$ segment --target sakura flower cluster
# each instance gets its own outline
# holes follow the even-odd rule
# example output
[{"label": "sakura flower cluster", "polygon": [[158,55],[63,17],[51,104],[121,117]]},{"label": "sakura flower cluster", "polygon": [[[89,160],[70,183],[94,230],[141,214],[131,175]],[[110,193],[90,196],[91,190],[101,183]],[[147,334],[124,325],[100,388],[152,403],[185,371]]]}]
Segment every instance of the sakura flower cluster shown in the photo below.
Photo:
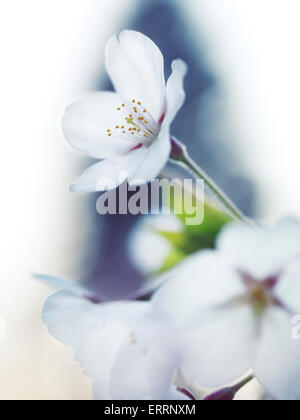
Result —
[{"label": "sakura flower cluster", "polygon": [[[237,223],[227,225],[219,234],[214,250],[201,251],[189,257],[179,266],[157,281],[148,301],[128,300],[117,302],[104,302],[92,292],[66,279],[43,276],[38,276],[58,291],[48,299],[43,311],[43,319],[52,335],[65,344],[72,347],[85,373],[93,379],[95,399],[188,399],[190,388],[183,393],[175,378],[182,378],[185,384],[196,384],[200,387],[219,388],[239,380],[251,372],[274,399],[300,400],[300,340],[294,340],[292,333],[292,320],[300,311],[300,222],[292,220],[284,220],[272,227],[250,227]],[[103,92],[91,94],[68,109],[63,121],[65,136],[74,148],[102,161],[88,169],[71,190],[85,192],[102,190],[104,177],[114,179],[116,187],[120,181],[119,173],[123,171],[129,183],[146,182],[157,176],[168,160],[171,148],[170,125],[184,101],[183,80],[187,66],[180,60],[173,62],[173,73],[165,85],[163,58],[158,48],[150,39],[139,33],[124,30],[119,38],[113,37],[108,44],[106,54],[106,66],[117,93]]]}]

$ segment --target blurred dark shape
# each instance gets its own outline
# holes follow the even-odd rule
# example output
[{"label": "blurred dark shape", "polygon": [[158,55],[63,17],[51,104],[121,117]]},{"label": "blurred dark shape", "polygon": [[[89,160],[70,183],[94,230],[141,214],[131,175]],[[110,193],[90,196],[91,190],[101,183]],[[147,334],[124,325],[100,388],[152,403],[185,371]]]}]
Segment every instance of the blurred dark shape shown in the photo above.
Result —
[{"label": "blurred dark shape", "polygon": [[[189,65],[189,71],[185,81],[185,86],[187,97],[186,103],[173,125],[172,132],[180,141],[186,143],[191,154],[198,162],[224,189],[236,203],[242,209],[249,215],[253,213],[253,187],[250,181],[241,176],[242,171],[239,165],[239,158],[233,154],[228,139],[220,137],[211,130],[211,126],[218,125],[218,116],[214,107],[207,107],[206,98],[218,97],[217,76],[206,65],[204,51],[201,51],[201,40],[192,37],[192,26],[182,18],[182,13],[175,0],[141,0],[135,16],[129,24],[124,24],[124,28],[137,30],[147,35],[157,43],[165,58],[166,77],[170,76],[172,60],[180,57]],[[139,218],[138,216],[117,216],[113,215],[101,216],[95,213],[95,202],[97,197],[93,195],[91,199],[91,217],[93,217],[93,246],[89,243],[85,260],[83,277],[91,288],[107,299],[117,299],[126,296],[135,290],[141,283],[143,277],[136,270],[129,259],[127,243],[129,234]],[[97,88],[101,90],[114,90],[108,79],[100,82]],[[115,28],[117,33],[121,28]]]}]

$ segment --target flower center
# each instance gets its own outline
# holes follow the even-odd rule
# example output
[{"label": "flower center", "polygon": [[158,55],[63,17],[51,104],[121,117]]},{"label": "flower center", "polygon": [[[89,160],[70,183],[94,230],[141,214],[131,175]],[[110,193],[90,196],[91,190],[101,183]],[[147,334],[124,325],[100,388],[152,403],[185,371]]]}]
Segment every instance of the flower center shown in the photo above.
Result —
[{"label": "flower center", "polygon": [[264,287],[259,285],[255,285],[250,289],[248,297],[252,306],[254,312],[256,316],[260,316],[264,311],[268,305],[272,303],[272,299],[269,293]]},{"label": "flower center", "polygon": [[274,304],[277,304],[277,301],[273,294],[273,289],[277,283],[277,278],[275,277],[266,278],[264,281],[260,281],[251,276],[251,275],[240,272],[243,281],[247,288],[247,293],[245,298],[246,302],[250,303],[254,312],[255,316],[260,317],[267,307]]},{"label": "flower center", "polygon": [[142,104],[141,102],[132,98],[132,102],[124,103],[116,110],[125,116],[125,122],[117,123],[115,127],[107,130],[108,137],[124,138],[127,140],[133,140],[145,144],[150,144],[158,137],[161,127],[162,121],[157,122]]}]

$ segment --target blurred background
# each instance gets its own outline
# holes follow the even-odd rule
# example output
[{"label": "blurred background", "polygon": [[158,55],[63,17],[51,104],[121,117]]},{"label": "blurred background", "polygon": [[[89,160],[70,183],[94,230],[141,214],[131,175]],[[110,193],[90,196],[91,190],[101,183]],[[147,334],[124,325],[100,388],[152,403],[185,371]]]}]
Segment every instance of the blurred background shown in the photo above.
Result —
[{"label": "blurred background", "polygon": [[[84,376],[75,362],[71,351],[50,337],[41,321],[41,309],[50,289],[31,279],[31,272],[61,274],[87,283],[108,298],[122,296],[139,285],[142,277],[128,254],[128,239],[137,223],[136,218],[102,217],[95,214],[95,197],[70,194],[67,188],[90,162],[69,148],[62,136],[60,122],[66,106],[88,90],[110,88],[103,65],[105,44],[112,34],[127,28],[140,30],[157,42],[165,55],[167,76],[172,58],[182,57],[191,68],[186,82],[187,102],[173,128],[173,134],[186,143],[193,156],[246,212],[262,221],[271,222],[285,215],[300,215],[299,166],[299,143],[300,53],[298,43],[300,35],[300,4],[298,0],[142,0],[11,0],[0,4],[0,42],[1,46],[0,93],[2,148],[0,169],[2,182],[1,219],[0,313],[6,318],[7,339],[0,341],[0,399],[92,399],[91,381]],[[253,386],[242,396],[251,399],[259,389]]]}]

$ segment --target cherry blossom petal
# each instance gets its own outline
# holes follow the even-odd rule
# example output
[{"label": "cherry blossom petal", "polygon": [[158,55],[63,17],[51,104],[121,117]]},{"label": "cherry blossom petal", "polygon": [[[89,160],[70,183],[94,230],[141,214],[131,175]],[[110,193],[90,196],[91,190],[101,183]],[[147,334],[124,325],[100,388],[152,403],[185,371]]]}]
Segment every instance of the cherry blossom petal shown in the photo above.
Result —
[{"label": "cherry blossom petal", "polygon": [[88,321],[88,312],[90,309],[92,304],[87,300],[70,291],[63,290],[56,293],[48,298],[44,307],[42,317],[44,322],[48,327],[49,332],[56,338],[64,344],[76,347],[80,346],[85,336],[85,331],[83,327]]},{"label": "cherry blossom petal", "polygon": [[61,291],[48,298],[43,313],[43,320],[47,325],[50,333],[61,342],[74,348],[77,361],[85,368],[85,373],[94,380],[94,393],[96,399],[152,399],[161,398],[168,393],[177,361],[177,353],[174,341],[176,336],[165,317],[152,310],[151,302],[119,302],[97,305],[68,291]]},{"label": "cherry blossom petal", "polygon": [[179,363],[179,355],[175,340],[176,336],[172,326],[164,317],[149,311],[136,320],[136,324],[129,335],[127,340],[120,350],[114,366],[112,374],[111,391],[113,399],[160,399],[168,393],[175,370]]},{"label": "cherry blossom petal", "polygon": [[144,146],[125,155],[119,156],[113,159],[102,161],[88,168],[83,174],[80,180],[75,184],[71,186],[71,192],[85,192],[104,191],[113,190],[123,183],[126,179],[130,180],[135,174],[139,167],[143,162],[148,152],[148,151]]},{"label": "cherry blossom petal", "polygon": [[163,285],[155,294],[153,300],[154,305],[164,311],[179,325],[183,326],[189,323],[190,321],[199,311],[227,303],[245,293],[245,287],[241,281],[239,276],[222,256],[212,251],[201,252],[189,258],[179,267],[174,271],[173,278]]},{"label": "cherry blossom petal", "polygon": [[300,261],[298,257],[295,261],[293,261],[288,265],[279,278],[274,292],[278,300],[289,310],[291,314],[300,314]]},{"label": "cherry blossom petal", "polygon": [[[85,373],[94,379],[94,394],[96,399],[115,399],[112,393],[112,383],[114,366],[122,348],[128,341],[132,339],[132,335],[135,331],[137,326],[151,310],[149,303],[135,302],[118,302],[91,306],[88,316],[88,322],[84,326],[86,333],[84,340],[81,343],[81,347],[77,352],[77,359],[81,365],[85,368]],[[135,390],[138,384],[130,384],[130,378],[128,378],[128,387],[132,386]],[[127,399],[126,394],[123,398]]]},{"label": "cherry blossom petal", "polygon": [[121,127],[124,123],[124,114],[116,109],[121,106],[121,100],[114,92],[94,92],[70,106],[66,111],[62,124],[65,137],[72,147],[78,151],[95,158],[102,159],[111,158],[117,154],[124,153],[131,149],[136,143],[133,138],[131,142],[120,134],[120,138],[114,136],[108,137],[108,130],[115,131],[116,126]]},{"label": "cherry blossom petal", "polygon": [[217,241],[217,247],[231,262],[236,268],[241,270],[250,274],[259,280],[263,280],[267,277],[279,274],[286,264],[294,257],[300,253],[300,224],[292,220],[283,220],[274,227],[251,229],[243,225],[238,224],[230,225],[222,231]]},{"label": "cherry blossom petal", "polygon": [[98,321],[96,321],[96,315],[94,320],[90,319],[89,324],[86,324],[88,334],[82,344],[80,349],[77,353],[77,361],[85,368],[84,373],[92,378],[94,382],[94,396],[96,400],[113,399],[111,392],[111,377],[116,358],[122,345],[129,333],[128,328],[121,322],[107,320],[104,313],[102,315],[102,324],[100,323],[100,313],[97,317]]},{"label": "cherry blossom petal", "polygon": [[63,290],[71,292],[79,296],[83,297],[83,296],[91,294],[91,292],[87,289],[78,283],[75,282],[67,278],[63,277],[58,277],[47,275],[39,274],[35,274],[34,277],[39,280],[41,281],[50,287],[55,290]]},{"label": "cherry blossom petal", "polygon": [[258,379],[270,394],[274,397],[280,400],[300,400],[300,340],[296,340],[292,338],[292,329],[291,316],[286,312],[278,308],[272,308],[266,312],[261,332],[261,340],[256,352],[256,357],[253,369]]},{"label": "cherry blossom petal", "polygon": [[167,126],[164,130],[162,130],[159,136],[149,147],[146,154],[145,158],[142,163],[134,174],[133,178],[130,182],[130,185],[141,185],[150,181],[154,179],[159,175],[161,171],[166,165],[169,159],[170,154],[171,150],[171,143],[168,128]]},{"label": "cherry blossom petal", "polygon": [[175,118],[179,110],[180,110],[184,103],[186,95],[184,89],[183,82],[187,72],[187,67],[186,63],[179,59],[173,61],[172,66],[172,73],[167,83],[167,110],[165,118],[168,124],[171,124]]},{"label": "cherry blossom petal", "polygon": [[49,301],[44,310],[44,320],[48,325],[49,332],[60,341],[73,347],[75,351],[76,359],[84,369],[84,373],[89,376],[94,380],[94,393],[97,391],[96,399],[111,399],[110,387],[111,375],[114,363],[120,348],[128,335],[128,327],[122,322],[122,318],[118,320],[110,314],[111,310],[115,308],[117,313],[117,307],[113,306],[112,308],[108,305],[96,305],[83,299],[80,299],[65,292],[60,292],[49,298]]},{"label": "cherry blossom petal", "polygon": [[181,375],[190,383],[196,381],[200,386],[207,387],[221,387],[235,380],[250,371],[253,354],[253,348],[255,341],[255,329],[254,318],[250,308],[246,305],[241,305],[230,308],[217,310],[209,312],[205,315],[202,313],[195,317],[186,330],[186,336],[183,340],[183,357]]},{"label": "cherry blossom petal", "polygon": [[153,41],[144,35],[138,32],[125,30],[121,33],[119,37],[113,36],[109,42],[106,49],[106,67],[109,75],[117,92],[124,101],[130,101],[134,99],[142,102],[143,105],[156,121],[158,121],[164,109],[165,93],[164,60],[160,51]]}]

